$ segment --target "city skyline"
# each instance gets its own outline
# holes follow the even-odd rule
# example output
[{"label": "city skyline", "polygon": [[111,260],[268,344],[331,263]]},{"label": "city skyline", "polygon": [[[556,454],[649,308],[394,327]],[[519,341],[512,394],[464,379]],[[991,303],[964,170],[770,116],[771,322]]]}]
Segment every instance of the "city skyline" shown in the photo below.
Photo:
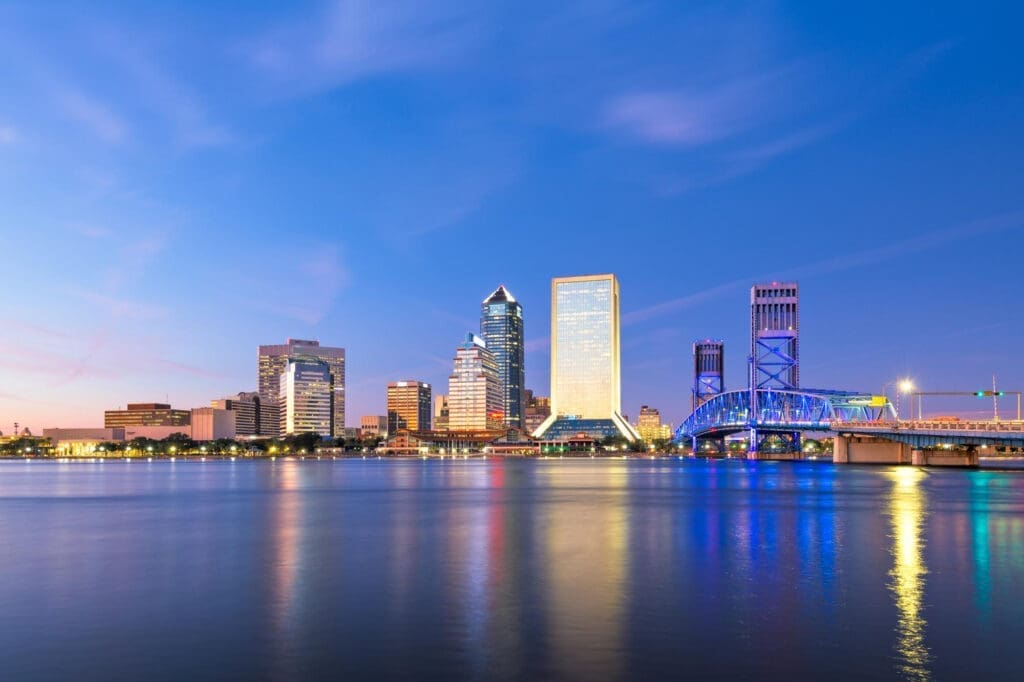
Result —
[{"label": "city skyline", "polygon": [[[895,378],[910,377],[924,390],[967,390],[991,385],[1024,388],[1018,254],[1024,249],[1023,160],[1021,76],[1012,59],[1020,9],[858,7],[857,15],[815,7],[695,8],[666,3],[551,9],[400,5],[376,22],[335,2],[239,13],[182,3],[173,9],[119,4],[87,8],[15,1],[0,8],[0,76],[11,86],[0,110],[0,225],[8,284],[0,292],[0,428],[101,425],[102,411],[132,402],[162,401],[186,409],[253,387],[251,349],[271,339],[310,338],[348,350],[347,425],[384,410],[382,385],[410,376],[445,387],[453,336],[478,326],[479,301],[500,281],[514,291],[527,316],[525,389],[548,393],[549,278],[580,272],[616,272],[622,285],[622,400],[627,415],[647,403],[675,424],[689,412],[693,339],[722,339],[727,347],[726,386],[745,384],[749,286],[772,280],[801,282],[801,384],[877,391]],[[351,50],[326,49],[343,39],[356,40]]]}]

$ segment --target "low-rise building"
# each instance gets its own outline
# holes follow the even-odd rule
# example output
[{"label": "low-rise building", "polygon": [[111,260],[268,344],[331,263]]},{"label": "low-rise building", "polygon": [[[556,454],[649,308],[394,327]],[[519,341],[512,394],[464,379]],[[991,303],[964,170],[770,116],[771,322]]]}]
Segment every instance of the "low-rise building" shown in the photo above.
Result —
[{"label": "low-rise building", "polygon": [[192,408],[191,415],[191,438],[196,441],[211,441],[225,439],[234,439],[236,435],[236,422],[237,410],[219,409],[211,407]]},{"label": "low-rise building", "polygon": [[104,414],[104,428],[125,427],[180,427],[178,431],[187,432],[191,415],[189,410],[172,409],[169,404],[159,403],[137,403],[128,405],[126,410],[107,410]]},{"label": "low-rise building", "polygon": [[64,457],[93,456],[103,443],[116,442],[123,442],[125,438],[125,430],[122,426],[111,428],[56,428],[44,429],[43,436],[51,441],[56,455]]}]

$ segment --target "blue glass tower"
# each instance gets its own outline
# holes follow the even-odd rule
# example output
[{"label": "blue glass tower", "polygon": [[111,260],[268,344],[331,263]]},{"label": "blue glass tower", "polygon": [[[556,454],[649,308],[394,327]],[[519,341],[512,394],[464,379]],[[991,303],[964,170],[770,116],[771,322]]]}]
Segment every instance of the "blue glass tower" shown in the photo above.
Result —
[{"label": "blue glass tower", "polygon": [[504,420],[508,427],[522,429],[525,410],[524,329],[522,307],[502,284],[481,303],[480,335],[497,362],[499,382],[503,398]]}]

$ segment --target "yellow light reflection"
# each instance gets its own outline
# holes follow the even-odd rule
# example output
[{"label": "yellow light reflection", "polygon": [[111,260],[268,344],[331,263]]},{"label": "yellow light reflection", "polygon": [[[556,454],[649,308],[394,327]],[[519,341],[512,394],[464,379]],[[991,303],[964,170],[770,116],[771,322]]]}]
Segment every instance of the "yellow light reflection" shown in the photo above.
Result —
[{"label": "yellow light reflection", "polygon": [[923,545],[922,530],[926,514],[926,501],[920,483],[927,474],[916,467],[901,467],[888,474],[894,485],[889,502],[889,511],[893,541],[892,552],[894,564],[890,574],[889,588],[893,593],[898,612],[897,639],[896,649],[900,660],[901,673],[909,679],[926,680],[931,677],[928,667],[930,657],[925,641],[926,622],[922,614],[925,575],[927,571],[923,558]]}]

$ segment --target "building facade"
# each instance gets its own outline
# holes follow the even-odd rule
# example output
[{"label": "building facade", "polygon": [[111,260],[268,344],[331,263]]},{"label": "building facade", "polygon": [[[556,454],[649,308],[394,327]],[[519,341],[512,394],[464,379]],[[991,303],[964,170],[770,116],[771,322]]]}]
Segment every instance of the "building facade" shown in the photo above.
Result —
[{"label": "building facade", "polygon": [[224,439],[234,439],[236,435],[236,421],[237,411],[212,407],[200,407],[191,410],[191,436],[192,440],[203,442]]},{"label": "building facade", "polygon": [[554,440],[584,433],[593,437],[619,436],[635,441],[639,436],[621,415],[619,284],[613,274],[554,278],[552,282],[551,329],[551,414],[533,435],[539,438]]},{"label": "building facade", "polygon": [[365,439],[372,438],[382,438],[386,439],[388,436],[388,419],[386,415],[363,415],[360,420],[360,437]]},{"label": "building facade", "polygon": [[434,396],[433,404],[433,430],[438,431],[444,431],[449,429],[450,409],[448,395],[441,394]]},{"label": "building facade", "polygon": [[[243,438],[264,435],[272,436],[277,435],[279,418],[279,414],[276,409],[265,410],[258,392],[241,392],[234,396],[227,398],[212,400],[209,406],[215,409],[228,410],[234,413],[236,437]],[[273,426],[268,433],[264,433],[264,412],[272,412]]]},{"label": "building facade", "polygon": [[756,388],[795,389],[799,387],[799,295],[797,282],[785,283],[774,282],[769,284],[755,284],[751,290],[751,363],[749,385]]},{"label": "building facade", "polygon": [[464,341],[457,347],[453,365],[453,371],[449,378],[449,389],[448,393],[449,413],[448,429],[452,431],[478,431],[502,429],[505,423],[503,408],[504,401],[499,380],[498,367],[495,356],[487,349],[483,339],[469,332]]},{"label": "building facade", "polygon": [[525,392],[526,396],[523,427],[525,433],[532,434],[541,426],[551,413],[551,405],[550,398],[545,396],[535,396],[532,390],[527,389]]},{"label": "building facade", "polygon": [[180,427],[181,432],[188,433],[191,414],[189,410],[172,409],[169,404],[157,403],[138,403],[127,405],[127,410],[108,410],[104,412],[104,428],[127,427]]},{"label": "building facade", "polygon": [[277,402],[280,410],[280,421],[279,434],[284,435],[316,433],[323,437],[333,437],[335,433],[333,418],[335,416],[334,401],[337,394],[333,386],[333,375],[330,365],[324,361],[308,358],[290,358],[279,380],[280,388]]},{"label": "building facade", "polygon": [[[273,345],[260,345],[258,351],[258,392],[261,399],[261,407],[269,403],[276,403],[279,398],[281,377],[287,368],[290,360],[297,359],[322,361],[328,365],[331,376],[333,394],[329,436],[341,435],[345,427],[345,370],[346,356],[344,348],[321,346],[318,341],[310,340],[288,339],[285,344]],[[282,413],[276,423],[281,423],[287,418]],[[261,433],[261,435],[275,436],[279,433]]]},{"label": "building facade", "polygon": [[43,437],[51,440],[56,455],[64,457],[93,456],[104,443],[115,442],[123,442],[125,438],[125,429],[121,427],[113,428],[56,428],[44,429]]},{"label": "building facade", "polygon": [[488,351],[493,355],[497,366],[499,386],[502,397],[505,424],[512,428],[523,429],[523,418],[525,410],[525,358],[523,308],[504,286],[500,285],[481,305],[480,335]]},{"label": "building facade", "polygon": [[388,424],[387,428],[389,437],[394,437],[399,430],[422,431],[431,430],[431,387],[428,383],[411,380],[388,383],[387,391],[387,414]]},{"label": "building facade", "polygon": [[670,425],[662,424],[660,413],[658,409],[643,405],[641,408],[635,427],[637,432],[642,440],[650,443],[656,440],[671,440],[672,434]]}]

